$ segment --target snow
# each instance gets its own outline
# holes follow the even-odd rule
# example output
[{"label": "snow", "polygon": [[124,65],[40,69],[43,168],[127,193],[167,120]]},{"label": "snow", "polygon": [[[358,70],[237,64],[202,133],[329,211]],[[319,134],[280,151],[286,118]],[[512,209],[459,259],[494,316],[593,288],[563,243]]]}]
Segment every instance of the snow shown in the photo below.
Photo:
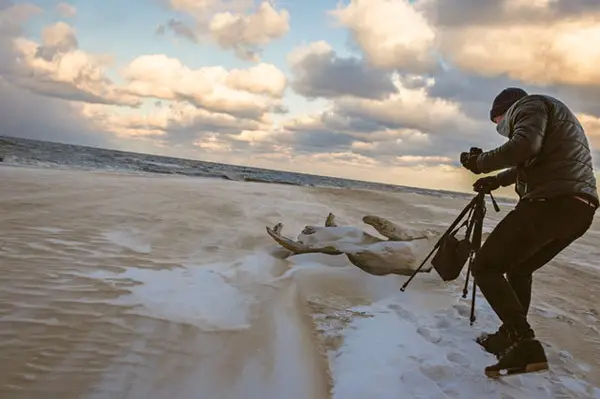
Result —
[{"label": "snow", "polygon": [[[50,396],[98,398],[298,398],[374,399],[401,398],[600,398],[594,341],[599,343],[597,303],[586,297],[561,298],[567,290],[561,276],[543,275],[547,287],[535,285],[531,314],[540,324],[540,334],[550,362],[550,372],[490,380],[482,370],[497,360],[473,342],[482,331],[495,331],[499,322],[481,295],[476,298],[476,322],[470,326],[471,284],[467,298],[462,298],[464,275],[454,282],[444,283],[435,272],[418,274],[404,292],[399,291],[407,276],[371,276],[349,263],[343,255],[306,254],[283,259],[263,228],[283,221],[286,232],[300,232],[305,225],[322,225],[329,211],[335,213],[338,223],[367,229],[360,219],[366,214],[375,214],[418,227],[449,224],[465,205],[459,200],[432,199],[427,205],[421,195],[414,204],[408,194],[372,193],[366,198],[348,191],[173,177],[165,178],[3,167],[0,206],[11,214],[9,222],[0,227],[0,257],[0,303],[8,304],[0,319],[0,376],[0,392],[25,395],[41,389]],[[587,277],[571,275],[573,287],[585,287]],[[566,342],[583,349],[575,355],[561,345]],[[24,198],[36,198],[37,209],[24,206]],[[559,335],[565,319],[570,324],[568,337]],[[489,210],[488,228],[500,217]],[[595,263],[580,250],[578,260]],[[45,357],[57,366],[46,368]],[[595,245],[583,239],[578,245]]]}]

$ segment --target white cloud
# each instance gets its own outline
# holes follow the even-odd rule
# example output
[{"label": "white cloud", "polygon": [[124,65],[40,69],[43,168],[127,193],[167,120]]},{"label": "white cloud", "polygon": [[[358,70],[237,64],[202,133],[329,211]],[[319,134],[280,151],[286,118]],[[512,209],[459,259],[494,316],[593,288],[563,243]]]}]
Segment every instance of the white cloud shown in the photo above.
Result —
[{"label": "white cloud", "polygon": [[171,18],[167,24],[159,26],[158,31],[161,35],[168,28],[176,34],[194,42],[200,42],[204,39],[209,39],[225,50],[233,50],[235,55],[241,59],[258,62],[261,58],[261,54],[265,46],[271,42],[284,36],[289,30],[290,15],[286,9],[276,10],[270,1],[262,1],[255,9],[253,0],[171,0],[170,4],[173,9],[187,14],[193,18],[195,24],[192,28],[184,22]]},{"label": "white cloud", "polygon": [[42,55],[42,58],[52,59],[56,54],[67,53],[70,51],[77,50],[78,46],[75,30],[69,25],[63,22],[58,22],[54,24],[44,27],[41,34],[42,42],[41,50],[42,50],[46,53]]},{"label": "white cloud", "polygon": [[89,54],[79,49],[74,29],[61,21],[42,29],[42,43],[38,44],[34,41],[20,37],[14,38],[12,42],[12,52],[16,56],[16,60],[10,72],[10,81],[20,86],[35,92],[70,100],[78,100],[90,102],[130,105],[138,105],[138,99],[121,91],[106,75],[107,70],[112,64],[112,56]]},{"label": "white cloud", "polygon": [[254,4],[254,0],[170,0],[169,3],[172,9],[189,14],[200,21],[207,17],[209,17],[215,13],[229,10],[237,13],[246,12],[252,8]]},{"label": "white cloud", "polygon": [[0,32],[4,34],[14,33],[16,29],[19,30],[21,24],[25,22],[35,15],[42,13],[43,11],[40,7],[27,3],[23,3],[19,4],[13,4],[5,8],[0,9]]},{"label": "white cloud", "polygon": [[170,0],[170,3],[173,9],[180,11],[184,11],[193,14],[202,13],[206,10],[211,8],[216,2],[215,0]]},{"label": "white cloud", "polygon": [[460,130],[467,132],[477,129],[479,124],[464,114],[457,102],[429,96],[425,87],[412,88],[406,87],[398,75],[392,80],[399,91],[383,100],[378,100],[355,98],[345,98],[338,100],[335,104],[335,111],[339,114],[377,121],[379,124],[391,127],[409,127],[428,132],[441,132],[455,130]]},{"label": "white cloud", "polygon": [[[439,25],[441,0],[432,0],[412,3],[407,0],[352,0],[345,6],[341,6],[330,12],[342,25],[348,28],[369,61],[380,68],[400,68],[406,72],[428,72],[437,64],[436,55],[443,56],[455,66],[465,71],[490,77],[505,75],[509,78],[541,86],[556,84],[571,85],[600,85],[600,48],[595,43],[600,42],[600,14],[592,12],[576,14],[558,13],[558,0],[504,0],[498,3],[497,18],[489,23],[472,22],[466,19],[459,24]],[[482,4],[482,13],[491,8]],[[532,13],[536,18],[525,18]]]},{"label": "white cloud", "polygon": [[518,12],[526,10],[532,10],[536,12],[546,12],[551,10],[551,6],[556,4],[561,0],[504,0],[502,3],[502,7],[507,13]]},{"label": "white cloud", "polygon": [[211,35],[215,42],[223,49],[233,49],[238,57],[243,59],[256,61],[260,60],[261,47],[276,39],[283,37],[289,31],[289,15],[288,11],[284,9],[280,11],[275,10],[270,3],[265,1],[261,3],[257,11],[248,15],[244,15],[239,13],[225,12],[214,15],[210,23],[210,28]]},{"label": "white cloud", "polygon": [[374,65],[381,68],[402,68],[407,71],[416,72],[429,71],[436,64],[433,51],[436,41],[436,32],[434,27],[417,7],[407,0],[351,0],[346,7],[341,6],[330,12],[341,24],[349,29],[355,41],[360,45],[369,61]]},{"label": "white cloud", "polygon": [[562,84],[567,85],[593,85],[600,86],[600,48],[595,43],[600,42],[600,16],[591,14],[587,17],[559,20],[537,24],[528,23],[493,26],[466,26],[446,31],[443,37],[443,48],[446,55],[458,68],[475,73],[488,76],[497,76],[505,74],[510,78],[538,85]]},{"label": "white cloud", "polygon": [[198,108],[190,104],[182,102],[172,102],[164,106],[147,111],[142,111],[134,109],[123,109],[118,107],[94,104],[83,104],[78,107],[79,112],[86,117],[97,127],[103,127],[123,137],[136,136],[153,136],[158,140],[162,140],[173,143],[191,143],[208,134],[221,134],[225,136],[238,134],[244,129],[252,131],[269,127],[254,120],[237,118],[227,114],[217,113]]},{"label": "white cloud", "polygon": [[234,89],[247,91],[256,94],[264,94],[276,98],[281,98],[287,86],[287,80],[284,74],[278,68],[271,64],[261,63],[248,69],[234,69],[229,72],[225,80],[226,85]]},{"label": "white cloud", "polygon": [[57,10],[62,17],[67,18],[71,18],[76,16],[77,12],[77,11],[76,7],[70,4],[66,3],[59,3],[56,7]]},{"label": "white cloud", "polygon": [[[220,112],[239,117],[261,119],[265,113],[282,112],[282,102],[280,98],[285,87],[283,74],[273,66],[262,64],[248,70],[235,70],[231,72],[220,66],[206,67],[193,70],[182,64],[178,59],[156,54],[139,56],[123,69],[122,74],[127,81],[126,89],[131,95],[171,100],[185,101],[212,112]],[[254,80],[244,81],[245,78]]]},{"label": "white cloud", "polygon": [[454,160],[448,157],[442,156],[423,156],[405,155],[396,157],[396,159],[400,164],[405,165],[416,165],[420,166],[433,165],[446,165],[454,161]]}]

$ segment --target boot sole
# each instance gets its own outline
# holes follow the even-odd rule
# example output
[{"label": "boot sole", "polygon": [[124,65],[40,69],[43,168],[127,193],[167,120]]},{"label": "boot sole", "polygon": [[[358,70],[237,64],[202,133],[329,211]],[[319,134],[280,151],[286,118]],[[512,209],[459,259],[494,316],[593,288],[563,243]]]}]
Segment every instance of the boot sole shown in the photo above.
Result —
[{"label": "boot sole", "polygon": [[502,369],[485,370],[486,376],[490,378],[498,378],[506,376],[524,374],[528,373],[541,372],[549,370],[548,362],[540,362],[538,363],[531,363],[524,367],[517,367]]}]

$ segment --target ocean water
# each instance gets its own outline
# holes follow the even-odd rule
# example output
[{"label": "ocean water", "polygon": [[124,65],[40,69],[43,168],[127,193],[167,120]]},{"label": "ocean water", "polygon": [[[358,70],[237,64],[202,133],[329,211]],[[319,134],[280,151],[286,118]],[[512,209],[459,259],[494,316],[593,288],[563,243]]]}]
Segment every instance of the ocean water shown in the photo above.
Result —
[{"label": "ocean water", "polygon": [[[439,197],[464,199],[471,198],[472,194],[441,190],[427,189],[323,176],[217,163],[98,148],[11,137],[0,136],[0,157],[5,164],[14,165],[53,168],[73,168],[83,170],[125,171],[130,173],[180,175],[192,177],[218,178],[237,181],[273,183],[295,185],[363,189],[398,192],[426,194]],[[501,198],[502,202],[514,203],[513,199]]]}]

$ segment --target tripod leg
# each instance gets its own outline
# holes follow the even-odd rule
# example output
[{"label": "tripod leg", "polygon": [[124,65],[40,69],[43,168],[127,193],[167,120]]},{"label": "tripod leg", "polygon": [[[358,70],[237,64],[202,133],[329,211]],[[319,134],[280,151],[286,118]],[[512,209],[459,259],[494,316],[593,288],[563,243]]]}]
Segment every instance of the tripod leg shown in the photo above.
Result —
[{"label": "tripod leg", "polygon": [[440,242],[438,242],[434,247],[432,250],[422,262],[419,267],[415,270],[409,278],[402,286],[400,289],[400,291],[404,292],[407,286],[416,275],[422,268],[425,264],[427,261],[438,247]]},{"label": "tripod leg", "polygon": [[[483,195],[482,196],[474,211],[474,218],[473,245],[474,257],[477,257],[477,252],[481,246],[482,233],[483,225],[483,221],[485,214],[485,199]],[[475,320],[475,310],[476,288],[476,282],[474,277],[473,280],[473,287],[471,308],[470,321],[471,326]],[[469,273],[471,269],[469,266]]]},{"label": "tripod leg", "polygon": [[477,200],[479,199],[479,195],[471,200],[468,205],[464,208],[456,219],[444,233],[440,238],[431,251],[416,270],[412,274],[406,282],[401,286],[400,291],[404,292],[407,286],[422,268],[431,256],[439,247],[442,241],[460,222],[467,212],[477,204]]},{"label": "tripod leg", "polygon": [[[468,293],[468,286],[471,267],[474,257],[475,252],[473,248],[472,248],[470,253],[465,284],[463,290],[463,294],[462,298],[466,298]],[[473,243],[475,234],[474,235],[474,231],[475,219],[472,217],[474,208],[473,208],[469,215],[470,220],[467,229],[466,238],[471,240],[471,243]]]},{"label": "tripod leg", "polygon": [[470,325],[472,326],[476,319],[475,314],[475,306],[476,292],[476,288],[477,290],[475,279],[473,279],[473,286],[472,297],[471,308],[470,321]]},{"label": "tripod leg", "polygon": [[467,270],[467,273],[465,283],[463,290],[463,294],[462,298],[466,298],[468,293],[468,286],[470,273],[471,265],[473,261],[473,253],[471,253]]}]

